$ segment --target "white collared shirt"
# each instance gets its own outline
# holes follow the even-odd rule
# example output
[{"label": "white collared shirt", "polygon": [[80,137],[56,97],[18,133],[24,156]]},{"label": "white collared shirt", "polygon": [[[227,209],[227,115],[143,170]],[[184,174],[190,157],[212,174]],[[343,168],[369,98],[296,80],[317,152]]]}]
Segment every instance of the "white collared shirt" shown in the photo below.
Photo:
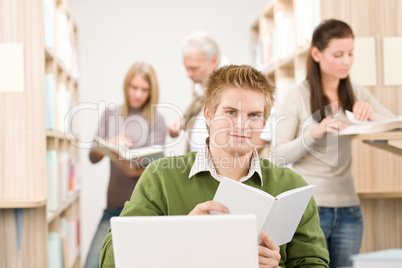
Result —
[{"label": "white collared shirt", "polygon": [[[218,174],[215,167],[210,154],[208,146],[209,138],[207,138],[205,143],[203,147],[198,150],[194,163],[189,174],[189,178],[200,172],[209,171],[213,178],[220,182],[222,177],[225,177]],[[251,159],[249,171],[247,175],[241,178],[239,182],[243,182],[251,178],[252,175],[256,172],[259,176],[261,182],[261,186],[263,186],[263,183],[260,163],[256,149],[254,148],[253,154]],[[239,165],[243,164],[239,162]]]}]

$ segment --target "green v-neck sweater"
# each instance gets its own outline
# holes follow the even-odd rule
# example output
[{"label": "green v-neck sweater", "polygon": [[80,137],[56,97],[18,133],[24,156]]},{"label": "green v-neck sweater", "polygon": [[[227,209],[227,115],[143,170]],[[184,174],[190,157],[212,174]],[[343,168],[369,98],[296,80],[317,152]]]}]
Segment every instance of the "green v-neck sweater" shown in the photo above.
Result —
[{"label": "green v-neck sweater", "polygon": [[[209,172],[201,172],[189,178],[189,174],[194,162],[197,152],[192,152],[185,155],[163,158],[153,162],[146,168],[133,192],[131,199],[126,203],[120,216],[147,216],[170,215],[186,215],[192,211],[197,204],[212,200],[220,182],[211,176]],[[324,236],[319,225],[319,217],[314,199],[312,198],[308,205],[291,242],[281,246],[280,251],[281,256],[280,267],[328,267],[329,259]],[[263,183],[262,187],[258,174],[256,173],[244,183],[264,191],[274,196],[289,190],[307,185],[301,177],[289,169],[276,166],[266,159],[260,159]],[[110,229],[103,243],[100,262],[100,267],[114,267],[113,247]]]}]

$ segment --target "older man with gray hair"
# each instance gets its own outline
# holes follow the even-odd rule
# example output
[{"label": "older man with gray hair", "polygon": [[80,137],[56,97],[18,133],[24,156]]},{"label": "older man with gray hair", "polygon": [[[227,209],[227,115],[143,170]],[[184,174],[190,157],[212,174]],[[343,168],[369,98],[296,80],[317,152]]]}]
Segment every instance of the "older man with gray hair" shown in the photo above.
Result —
[{"label": "older man with gray hair", "polygon": [[179,136],[181,130],[183,129],[188,131],[188,142],[186,152],[196,151],[203,146],[208,135],[202,109],[204,98],[204,91],[201,85],[211,72],[220,67],[228,63],[221,55],[217,44],[208,33],[200,31],[201,32],[195,32],[183,38],[182,47],[183,62],[187,72],[188,77],[193,81],[193,100],[184,114],[184,117],[179,121],[173,122],[168,128],[170,136],[175,137]]}]

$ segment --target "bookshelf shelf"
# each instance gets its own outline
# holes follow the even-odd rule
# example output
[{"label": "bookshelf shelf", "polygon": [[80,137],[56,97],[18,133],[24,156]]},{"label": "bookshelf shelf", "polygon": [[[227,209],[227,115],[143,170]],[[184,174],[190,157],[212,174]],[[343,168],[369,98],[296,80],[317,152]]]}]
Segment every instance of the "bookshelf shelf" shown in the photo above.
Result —
[{"label": "bookshelf shelf", "polygon": [[[0,0],[3,14],[14,14],[10,16],[0,16],[0,24],[6,31],[0,35],[0,43],[23,43],[23,68],[24,88],[23,92],[4,94],[0,94],[1,110],[2,114],[12,114],[12,118],[5,121],[0,130],[0,136],[5,138],[0,150],[0,155],[7,155],[2,162],[0,181],[0,236],[3,243],[0,243],[0,267],[60,267],[52,263],[53,255],[47,252],[55,252],[53,246],[61,245],[61,239],[68,240],[68,247],[63,248],[63,254],[73,250],[74,264],[65,267],[80,267],[79,240],[80,207],[79,174],[79,149],[69,141],[69,133],[79,133],[74,124],[65,129],[65,118],[70,107],[78,102],[77,36],[77,28],[66,0],[41,0],[19,1],[17,5],[14,0]],[[58,237],[59,241],[51,241],[53,237]]]},{"label": "bookshelf shelf", "polygon": [[310,51],[310,45],[308,44],[301,46],[297,48],[296,52],[296,56],[305,55],[307,55]]},{"label": "bookshelf shelf", "polygon": [[46,60],[54,60],[55,56],[54,57],[54,52],[51,50],[53,49],[51,49],[45,45],[44,44],[45,56]]},{"label": "bookshelf shelf", "polygon": [[47,223],[49,224],[53,221],[63,213],[72,205],[76,202],[79,201],[80,194],[79,190],[72,194],[72,195],[67,201],[66,203],[62,204],[58,210],[54,212],[49,212],[47,215]]},{"label": "bookshelf shelf", "polygon": [[365,144],[391,153],[402,157],[402,131],[390,131],[392,132],[374,133],[354,135],[350,135],[349,138],[353,139],[360,140]]},{"label": "bookshelf shelf", "polygon": [[275,1],[270,1],[265,7],[262,14],[264,15],[262,16],[269,17],[273,17],[274,11],[274,7]]},{"label": "bookshelf shelf", "polygon": [[288,68],[289,68],[293,69],[294,67],[294,55],[291,55],[286,58],[279,60],[277,64],[277,69]]},{"label": "bookshelf shelf", "polygon": [[80,262],[81,256],[80,252],[75,259],[71,264],[69,267],[71,268],[80,267]]},{"label": "bookshelf shelf", "polygon": [[398,191],[378,191],[368,190],[366,191],[359,191],[358,194],[360,198],[364,199],[368,199],[372,198],[373,199],[389,199],[387,198],[396,199],[394,198],[398,199],[402,198],[402,192]]},{"label": "bookshelf shelf", "polygon": [[46,202],[46,199],[40,199],[36,200],[30,199],[22,200],[24,199],[4,199],[0,201],[0,209],[20,208],[34,208],[41,207],[45,206]]},{"label": "bookshelf shelf", "polygon": [[[321,20],[333,18],[345,21],[352,27],[355,37],[355,59],[354,66],[365,66],[358,61],[363,59],[357,57],[357,51],[366,51],[359,43],[362,39],[371,38],[375,46],[373,54],[376,61],[376,85],[355,79],[351,71],[352,81],[365,87],[386,107],[395,114],[402,115],[402,94],[402,85],[386,85],[384,77],[384,49],[383,42],[386,37],[402,37],[402,24],[398,23],[402,9],[402,2],[393,0],[379,0],[363,1],[347,0],[343,1],[335,0],[270,0],[258,16],[256,21],[251,26],[252,64],[266,75],[276,86],[276,102],[281,99],[289,86],[305,80],[307,68],[306,64],[309,56],[311,38],[314,28]],[[398,229],[402,220],[402,168],[402,131],[348,136],[352,141],[352,170],[364,217],[364,232],[361,252],[374,251],[393,247],[402,248],[402,234]],[[379,24],[372,20],[373,16],[378,18]],[[384,226],[390,226],[385,231]],[[366,52],[363,57],[368,57]],[[382,214],[379,218],[379,210]]]},{"label": "bookshelf shelf", "polygon": [[265,70],[262,72],[268,76],[276,74],[275,73],[276,67],[277,66],[273,65],[269,67]]},{"label": "bookshelf shelf", "polygon": [[66,134],[62,133],[62,132],[50,130],[46,130],[46,136],[48,137],[62,139],[67,139]]},{"label": "bookshelf shelf", "polygon": [[365,134],[351,135],[349,136],[350,138],[360,140],[374,141],[383,140],[402,140],[402,131],[390,131],[392,132],[374,133]]}]

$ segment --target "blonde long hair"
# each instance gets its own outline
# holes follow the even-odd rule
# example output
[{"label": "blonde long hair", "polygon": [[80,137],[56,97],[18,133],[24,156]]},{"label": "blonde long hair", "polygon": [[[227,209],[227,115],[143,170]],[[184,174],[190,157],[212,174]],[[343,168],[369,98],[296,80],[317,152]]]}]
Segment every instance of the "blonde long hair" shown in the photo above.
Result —
[{"label": "blonde long hair", "polygon": [[124,85],[124,95],[125,99],[122,111],[122,115],[126,118],[128,114],[130,107],[128,93],[130,86],[131,81],[135,75],[139,75],[145,79],[149,83],[150,89],[150,94],[148,99],[145,103],[141,108],[142,115],[151,123],[151,116],[155,114],[156,103],[157,104],[159,100],[159,88],[157,80],[156,74],[153,68],[150,64],[143,62],[135,62],[132,66],[127,73],[125,78]]}]

